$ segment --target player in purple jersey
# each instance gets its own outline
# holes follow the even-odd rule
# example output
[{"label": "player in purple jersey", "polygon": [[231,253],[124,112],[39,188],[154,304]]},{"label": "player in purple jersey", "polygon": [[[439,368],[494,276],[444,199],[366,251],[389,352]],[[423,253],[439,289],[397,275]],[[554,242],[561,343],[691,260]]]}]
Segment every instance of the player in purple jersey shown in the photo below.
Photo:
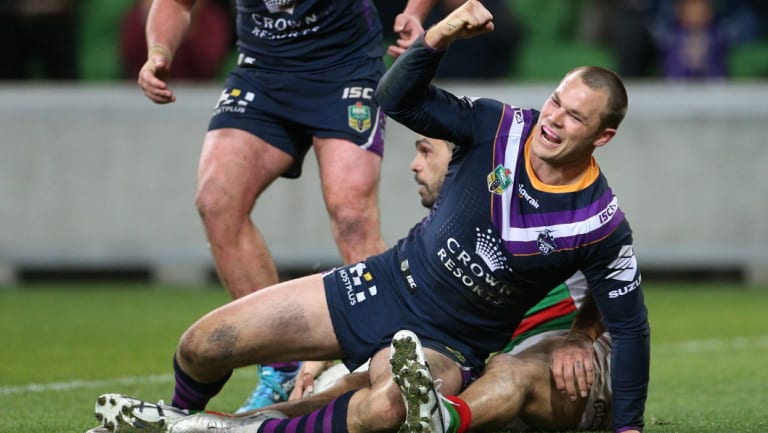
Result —
[{"label": "player in purple jersey", "polygon": [[[516,431],[565,429],[587,431],[603,428],[609,423],[610,403],[609,362],[610,338],[602,332],[603,327],[593,305],[586,296],[586,282],[582,273],[578,273],[551,291],[544,300],[530,310],[514,335],[519,335],[505,347],[504,352],[492,357],[484,374],[460,395],[441,398],[447,411],[441,431],[461,433],[467,430],[482,431],[510,430]],[[275,404],[264,409],[292,417],[304,415],[320,408],[345,392],[367,386],[368,381],[367,368],[359,369],[352,375],[340,363],[324,372],[315,383],[303,375],[293,392],[299,397],[308,390],[312,395],[308,398]],[[423,206],[429,208],[436,202],[451,161],[454,147],[452,143],[420,136],[416,141],[417,154],[411,164]],[[182,422],[185,412],[172,421],[174,431],[193,431],[204,428],[210,433],[240,428],[244,418],[253,417],[256,413],[250,412],[235,417],[219,414],[200,414]],[[555,372],[550,373],[550,365],[564,365],[556,372],[583,374],[578,380],[564,380],[567,385],[573,385],[570,395],[553,388]],[[104,395],[99,401],[117,401],[116,406],[135,406],[138,400],[118,395]],[[109,423],[115,410],[110,404],[97,404],[97,413],[105,423]],[[318,373],[321,362],[309,362],[302,365],[302,372],[312,378]],[[583,370],[568,363],[578,351],[585,351],[581,359],[594,360],[594,364],[585,361]],[[142,406],[145,419],[158,405],[147,403]],[[587,304],[574,323],[575,310],[585,298]],[[576,398],[576,384],[586,391],[586,397]],[[103,426],[88,432],[101,433]],[[175,413],[172,408],[164,407],[167,413]]]},{"label": "player in purple jersey", "polygon": [[[613,409],[612,426],[616,432],[636,432],[642,429],[649,370],[649,327],[629,225],[594,158],[593,150],[610,142],[626,112],[627,95],[619,76],[600,67],[579,67],[568,73],[539,111],[520,109],[491,99],[460,99],[430,83],[443,52],[457,39],[468,38],[493,30],[492,16],[478,1],[470,0],[433,27],[403,55],[383,77],[376,94],[386,113],[418,133],[450,140],[466,151],[460,168],[445,181],[448,191],[433,210],[432,221],[419,227],[418,242],[405,242],[404,254],[414,275],[433,272],[446,277],[442,284],[451,284],[451,277],[462,280],[479,297],[502,306],[510,295],[524,305],[529,293],[578,269],[584,273],[613,341],[612,365]],[[483,267],[472,254],[471,245],[486,267],[504,269],[504,273],[482,273]],[[471,309],[456,308],[451,312],[459,318],[472,313]],[[481,340],[504,326],[497,326],[481,335]],[[439,304],[453,305],[443,292]],[[425,255],[417,253],[424,250],[435,253]],[[486,320],[495,313],[486,311]],[[576,359],[583,366],[586,359]],[[494,280],[482,279],[491,274]]]},{"label": "player in purple jersey", "polygon": [[[442,414],[431,378],[441,381],[443,395],[456,395],[482,370],[488,354],[502,349],[529,309],[542,300],[550,290],[578,271],[583,272],[612,340],[613,429],[637,432],[642,428],[649,369],[649,327],[633,245],[631,229],[592,153],[612,139],[626,111],[627,99],[623,83],[614,73],[599,67],[581,67],[569,72],[539,110],[516,108],[491,99],[470,100],[457,97],[429,84],[442,52],[457,36],[467,37],[493,29],[490,13],[477,1],[470,0],[414,43],[384,76],[377,89],[378,102],[400,122],[422,134],[452,141],[458,146],[456,168],[449,171],[441,194],[428,215],[391,249],[354,264],[278,284],[242,297],[203,316],[181,336],[174,358],[175,383],[173,405],[178,410],[202,410],[223,387],[236,367],[295,359],[322,360],[341,359],[351,371],[371,358],[368,386],[339,396],[317,411],[291,419],[255,417],[245,420],[247,430],[259,433],[355,433],[423,428],[422,412]],[[165,431],[166,419],[144,419],[146,404],[129,404],[116,420],[129,431]],[[406,405],[392,374],[410,395]],[[588,358],[573,358],[573,368],[584,368]],[[396,353],[390,368],[391,347]]]},{"label": "player in purple jersey", "polygon": [[[380,230],[378,195],[385,118],[372,94],[383,72],[384,43],[378,13],[371,0],[237,0],[238,66],[230,73],[214,109],[203,144],[198,171],[196,205],[202,220],[218,274],[234,299],[279,282],[276,266],[261,233],[250,217],[258,197],[277,177],[299,178],[304,157],[312,146],[318,161],[322,191],[331,224],[331,230],[344,262],[353,263],[386,249]],[[189,25],[194,0],[154,0],[147,21],[148,59],[139,73],[138,84],[149,99],[158,104],[175,102],[176,95],[168,86],[174,56]],[[260,367],[258,386],[241,410],[248,410],[288,397],[298,362],[285,362]],[[401,38],[388,51],[398,56],[423,30],[421,24],[435,0],[409,0],[403,12],[395,18],[394,28]]]},{"label": "player in purple jersey", "polygon": [[[451,415],[443,417],[445,424],[440,431],[460,433],[467,431],[530,431],[573,430],[582,431],[603,430],[610,427],[610,340],[588,295],[584,275],[579,272],[550,292],[545,299],[529,310],[510,343],[502,352],[491,358],[482,376],[459,395],[441,400]],[[345,377],[348,371],[339,363],[324,371],[317,363],[304,363],[292,395],[293,400],[309,393],[316,403],[283,403],[269,407],[291,416],[301,415],[348,390],[365,386],[368,379],[364,369]],[[422,205],[428,209],[436,202],[444,181],[455,146],[451,142],[420,136],[416,140],[416,155],[411,164]],[[562,393],[554,387],[553,378],[564,383],[567,389]],[[576,358],[586,360],[582,369],[569,363]],[[576,312],[583,302],[590,302],[575,322]],[[556,373],[550,370],[551,365],[557,365]]]},{"label": "player in purple jersey", "polygon": [[[589,297],[583,273],[579,272],[551,291],[545,299],[529,310],[514,335],[518,336],[503,351],[490,359],[482,376],[459,395],[441,399],[448,412],[443,417],[444,425],[437,427],[442,431],[453,433],[468,431],[588,430],[605,429],[610,423],[610,387],[609,374],[610,338],[604,334],[599,315]],[[417,154],[411,165],[423,205],[429,208],[435,203],[442,187],[455,145],[448,141],[419,136],[416,142]],[[589,360],[582,369],[570,364],[575,358]],[[560,392],[553,386],[557,379],[566,385],[565,392]],[[588,302],[581,314],[575,315],[582,302]],[[560,366],[554,371],[550,371],[550,365]]]}]

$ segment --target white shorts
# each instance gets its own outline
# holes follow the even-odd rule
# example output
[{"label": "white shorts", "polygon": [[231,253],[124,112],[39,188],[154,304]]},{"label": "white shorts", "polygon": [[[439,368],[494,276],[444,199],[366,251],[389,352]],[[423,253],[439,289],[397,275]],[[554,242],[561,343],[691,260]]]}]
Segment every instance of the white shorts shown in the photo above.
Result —
[{"label": "white shorts", "polygon": [[595,380],[590,392],[585,410],[577,430],[584,431],[599,430],[611,414],[611,409],[612,393],[610,371],[611,345],[611,339],[608,333],[603,333],[593,344],[594,350]]},{"label": "white shorts", "polygon": [[[589,431],[600,430],[606,420],[611,414],[611,404],[612,394],[610,378],[611,339],[608,333],[604,333],[594,342],[594,357],[595,377],[593,385],[590,391],[585,409],[576,431]],[[556,330],[542,333],[525,340],[519,344],[509,353],[513,355],[529,347],[548,336],[566,335],[568,331]],[[536,431],[541,430],[525,424],[520,419],[516,419],[505,429],[516,432]]]}]

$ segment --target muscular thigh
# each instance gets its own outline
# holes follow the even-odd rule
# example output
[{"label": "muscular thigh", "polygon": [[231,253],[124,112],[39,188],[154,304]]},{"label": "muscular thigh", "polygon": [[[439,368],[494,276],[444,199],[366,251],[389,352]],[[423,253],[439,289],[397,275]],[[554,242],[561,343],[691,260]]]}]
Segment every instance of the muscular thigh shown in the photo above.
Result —
[{"label": "muscular thigh", "polygon": [[289,155],[250,133],[242,130],[228,128],[210,131],[206,135],[198,169],[198,194],[208,192],[221,199],[230,199],[239,204],[244,212],[249,212],[255,200],[266,187],[293,163],[293,158]]},{"label": "muscular thigh", "polygon": [[244,365],[255,362],[303,359],[335,359],[341,355],[328,311],[321,275],[315,274],[310,276],[288,281],[260,290],[221,307],[202,318],[194,328],[212,338],[228,341],[228,357],[234,366]]},{"label": "muscular thigh", "polygon": [[323,107],[323,111],[313,110],[307,113],[305,121],[313,137],[313,143],[317,157],[326,201],[332,204],[346,197],[353,197],[357,199],[374,199],[379,179],[381,160],[383,153],[383,136],[386,118],[372,94],[380,77],[379,62],[368,62],[362,67],[352,69],[345,67],[329,71],[323,76],[310,75],[302,86],[314,89],[326,89],[321,93],[313,93],[313,105]]},{"label": "muscular thigh", "polygon": [[359,147],[350,141],[338,139],[316,140],[315,149],[317,155],[323,191],[328,206],[340,205],[344,206],[369,208],[378,206],[378,197],[377,193],[381,169],[381,157]]}]

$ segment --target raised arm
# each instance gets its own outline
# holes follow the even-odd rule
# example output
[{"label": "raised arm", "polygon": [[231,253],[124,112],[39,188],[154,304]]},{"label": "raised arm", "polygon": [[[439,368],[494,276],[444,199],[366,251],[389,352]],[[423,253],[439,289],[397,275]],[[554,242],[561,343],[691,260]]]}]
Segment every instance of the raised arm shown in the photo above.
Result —
[{"label": "raised arm", "polygon": [[168,87],[167,82],[174,54],[181,44],[190,25],[192,9],[195,0],[154,0],[150,9],[146,26],[146,34],[148,49],[148,56],[146,62],[139,72],[138,84],[148,98],[156,103],[163,104],[175,101],[175,95]]},{"label": "raised arm", "polygon": [[423,135],[446,140],[461,144],[472,141],[474,128],[473,122],[476,103],[466,98],[459,98],[448,92],[431,85],[431,81],[436,71],[445,49],[455,40],[470,37],[491,31],[493,27],[491,14],[477,0],[469,0],[431,28],[410,47],[403,55],[399,57],[380,82],[376,92],[376,96],[386,114],[414,131]]},{"label": "raised arm", "polygon": [[436,49],[445,50],[456,40],[461,39],[468,39],[486,33],[493,31],[494,27],[492,14],[477,0],[468,0],[427,31],[424,38],[427,45]]}]

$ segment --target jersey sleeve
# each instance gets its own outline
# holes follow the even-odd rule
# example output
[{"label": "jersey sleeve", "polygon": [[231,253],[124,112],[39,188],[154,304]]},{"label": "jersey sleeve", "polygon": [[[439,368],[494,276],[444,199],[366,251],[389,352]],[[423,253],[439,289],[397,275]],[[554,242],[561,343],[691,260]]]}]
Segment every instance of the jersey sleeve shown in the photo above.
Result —
[{"label": "jersey sleeve", "polygon": [[641,286],[641,278],[633,248],[631,232],[625,220],[613,233],[592,247],[587,261],[588,267],[582,269],[588,280],[596,303],[599,308],[612,339],[611,378],[613,394],[613,430],[618,432],[634,427],[642,430],[649,377],[650,349],[650,329]]},{"label": "jersey sleeve", "polygon": [[431,82],[444,51],[434,49],[423,44],[423,34],[409,49],[396,60],[380,81],[376,91],[376,96],[384,112],[395,120],[412,130],[426,136],[450,141],[457,144],[472,143],[475,128],[473,118],[477,115],[474,102],[467,98],[460,98],[443,89],[434,86]]}]

